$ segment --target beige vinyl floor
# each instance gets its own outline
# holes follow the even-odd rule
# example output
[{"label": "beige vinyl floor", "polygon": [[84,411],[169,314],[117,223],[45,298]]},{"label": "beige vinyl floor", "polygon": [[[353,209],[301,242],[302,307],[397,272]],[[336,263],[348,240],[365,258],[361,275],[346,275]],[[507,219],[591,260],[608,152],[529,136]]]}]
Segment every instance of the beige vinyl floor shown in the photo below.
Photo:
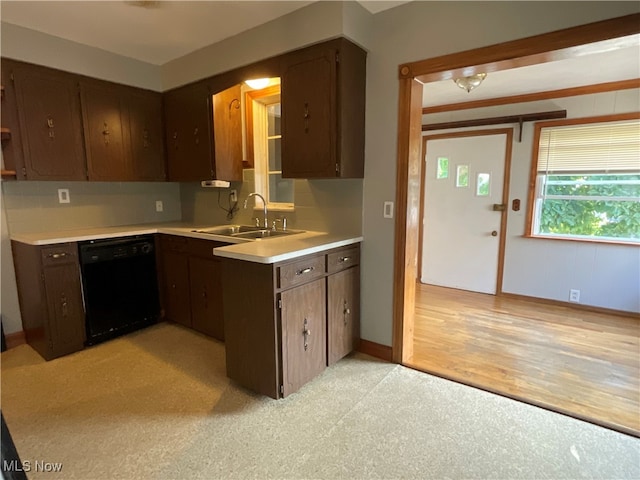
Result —
[{"label": "beige vinyl floor", "polygon": [[[31,462],[30,479],[254,479],[489,478],[640,478],[640,440],[626,435],[539,408],[356,353],[335,364],[295,394],[278,401],[254,394],[233,384],[225,377],[224,344],[179,326],[164,323],[47,363],[26,344],[2,354],[2,410],[22,460]],[[62,472],[55,474],[34,471],[35,461],[62,463]]]}]

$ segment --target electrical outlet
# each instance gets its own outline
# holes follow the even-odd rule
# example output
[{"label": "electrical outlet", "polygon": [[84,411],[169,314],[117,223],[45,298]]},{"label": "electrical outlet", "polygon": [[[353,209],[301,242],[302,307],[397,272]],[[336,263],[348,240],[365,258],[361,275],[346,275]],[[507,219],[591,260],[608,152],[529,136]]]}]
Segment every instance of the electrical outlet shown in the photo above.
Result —
[{"label": "electrical outlet", "polygon": [[69,189],[58,189],[58,195],[59,203],[70,203],[70,198]]},{"label": "electrical outlet", "polygon": [[232,189],[229,194],[229,200],[232,204],[233,203],[237,202],[237,191],[234,189]]},{"label": "electrical outlet", "polygon": [[163,212],[163,201],[159,200],[157,200],[156,203],[156,212]]},{"label": "electrical outlet", "polygon": [[580,290],[572,289],[570,290],[569,301],[572,302],[579,303],[580,299]]}]

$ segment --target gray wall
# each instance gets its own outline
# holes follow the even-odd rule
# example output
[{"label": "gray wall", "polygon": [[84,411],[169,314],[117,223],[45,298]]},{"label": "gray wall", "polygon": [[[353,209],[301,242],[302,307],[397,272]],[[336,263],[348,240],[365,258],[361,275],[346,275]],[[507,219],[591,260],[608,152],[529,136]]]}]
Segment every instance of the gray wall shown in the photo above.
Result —
[{"label": "gray wall", "polygon": [[[524,238],[527,209],[529,175],[532,158],[534,124],[528,123],[524,125],[522,142],[517,142],[518,125],[500,125],[515,129],[509,199],[522,199],[522,207],[518,213],[508,209],[503,288],[504,292],[568,302],[570,288],[581,290],[580,304],[619,310],[640,312],[640,249],[634,245],[626,245]],[[631,89],[615,92],[611,92],[476,109],[469,111],[458,111],[423,116],[425,123],[434,123],[512,115],[534,112],[567,110],[567,118],[579,118],[640,111],[640,89]],[[428,132],[429,134],[448,133],[464,130],[479,130],[475,128]]]}]

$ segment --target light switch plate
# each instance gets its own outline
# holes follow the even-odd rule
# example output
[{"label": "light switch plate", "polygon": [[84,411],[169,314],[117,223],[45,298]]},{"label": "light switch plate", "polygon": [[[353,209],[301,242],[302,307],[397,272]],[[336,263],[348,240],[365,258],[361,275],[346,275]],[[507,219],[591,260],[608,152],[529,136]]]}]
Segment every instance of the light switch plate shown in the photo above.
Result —
[{"label": "light switch plate", "polygon": [[58,197],[59,203],[70,203],[70,198],[69,189],[58,189]]},{"label": "light switch plate", "polygon": [[383,213],[383,217],[386,218],[393,218],[393,216],[394,202],[389,201],[385,201],[387,202],[384,202]]},{"label": "light switch plate", "polygon": [[159,200],[157,200],[156,203],[156,212],[163,212],[163,201]]}]

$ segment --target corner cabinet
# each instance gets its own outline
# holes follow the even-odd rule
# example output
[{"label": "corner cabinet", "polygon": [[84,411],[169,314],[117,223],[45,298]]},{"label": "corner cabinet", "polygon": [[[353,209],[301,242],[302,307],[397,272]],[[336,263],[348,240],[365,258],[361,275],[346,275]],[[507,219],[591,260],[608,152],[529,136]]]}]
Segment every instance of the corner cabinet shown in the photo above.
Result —
[{"label": "corner cabinet", "polygon": [[219,258],[213,256],[213,248],[225,245],[220,242],[169,235],[160,235],[160,282],[165,319],[185,326],[222,341],[225,337],[223,316],[221,262]]},{"label": "corner cabinet", "polygon": [[338,39],[294,52],[287,56],[281,81],[282,129],[282,170],[284,178],[364,178],[364,160],[366,77],[366,52],[346,39]]},{"label": "corner cabinet", "polygon": [[212,179],[232,181],[242,181],[242,137],[240,99],[240,85],[212,95],[207,82],[198,82],[163,93],[164,113],[166,122],[165,135],[167,148],[168,176],[170,181],[198,181]]},{"label": "corner cabinet", "polygon": [[162,117],[162,98],[160,93],[92,79],[83,79],[80,83],[81,100],[87,161],[88,179],[94,181],[165,181],[164,135]]},{"label": "corner cabinet", "polygon": [[[262,264],[227,258],[222,259],[224,284],[223,297],[227,375],[243,386],[273,398],[287,397],[323,371],[326,366],[334,363],[357,347],[359,339],[359,244],[328,251],[274,264]],[[332,262],[340,266],[332,267]]]},{"label": "corner cabinet", "polygon": [[85,333],[85,318],[82,297],[77,243],[70,243],[48,246],[35,246],[12,241],[12,245],[20,306],[27,343],[43,357],[48,360],[84,349]]}]

